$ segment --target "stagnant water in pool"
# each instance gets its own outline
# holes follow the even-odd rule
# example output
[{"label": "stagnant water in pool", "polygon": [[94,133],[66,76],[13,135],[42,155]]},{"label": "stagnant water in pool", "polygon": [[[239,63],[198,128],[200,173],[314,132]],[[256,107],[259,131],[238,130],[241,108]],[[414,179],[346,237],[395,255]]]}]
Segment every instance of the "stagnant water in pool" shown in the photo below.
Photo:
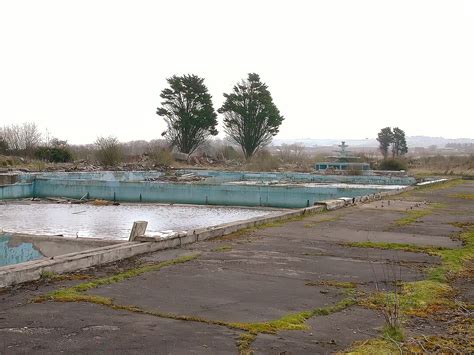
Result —
[{"label": "stagnant water in pool", "polygon": [[65,204],[23,203],[5,203],[0,206],[0,230],[11,232],[44,235],[60,235],[68,237],[91,237],[109,239],[128,239],[132,225],[134,221],[148,221],[147,235],[152,235],[171,230],[176,231],[191,230],[267,215],[273,211],[239,208],[197,206],[183,206],[148,204],[122,204],[118,206],[104,206]]}]

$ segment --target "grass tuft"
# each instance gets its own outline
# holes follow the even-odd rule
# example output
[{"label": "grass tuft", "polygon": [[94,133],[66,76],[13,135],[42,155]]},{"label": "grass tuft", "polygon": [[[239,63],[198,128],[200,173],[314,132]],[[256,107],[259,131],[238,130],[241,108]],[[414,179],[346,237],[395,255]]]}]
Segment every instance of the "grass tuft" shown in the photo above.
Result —
[{"label": "grass tuft", "polygon": [[393,341],[400,342],[404,340],[404,333],[402,328],[401,327],[385,326],[383,330],[383,338],[385,338]]},{"label": "grass tuft", "polygon": [[383,355],[400,354],[399,348],[392,342],[386,339],[380,338],[376,338],[363,341],[359,341],[354,343],[353,347],[348,350],[345,354],[358,355]]}]

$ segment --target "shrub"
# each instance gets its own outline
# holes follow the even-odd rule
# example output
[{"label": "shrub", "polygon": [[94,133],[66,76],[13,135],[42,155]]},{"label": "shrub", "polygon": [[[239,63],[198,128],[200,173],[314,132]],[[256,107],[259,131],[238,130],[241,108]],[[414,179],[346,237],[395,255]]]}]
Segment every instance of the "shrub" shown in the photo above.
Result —
[{"label": "shrub", "polygon": [[405,161],[398,159],[384,159],[379,165],[379,170],[387,170],[396,171],[403,170],[407,170],[407,165]]},{"label": "shrub", "polygon": [[67,147],[38,147],[35,151],[35,157],[38,159],[50,162],[59,163],[69,162],[72,161],[72,155]]},{"label": "shrub", "polygon": [[119,142],[117,138],[112,136],[107,137],[100,137],[95,141],[96,151],[96,157],[98,161],[102,166],[107,167],[114,167],[118,165],[122,160],[122,150]]},{"label": "shrub", "polygon": [[5,153],[7,152],[8,148],[8,144],[1,136],[0,139],[0,154]]},{"label": "shrub", "polygon": [[277,170],[280,166],[280,162],[278,158],[272,155],[269,151],[265,150],[261,150],[254,155],[248,162],[246,166],[247,170],[260,171],[270,171]]},{"label": "shrub", "polygon": [[150,158],[154,165],[165,166],[171,166],[174,162],[173,156],[170,150],[164,147],[160,146],[155,146],[150,150],[148,154]]},{"label": "shrub", "polygon": [[351,166],[347,171],[347,175],[355,176],[359,176],[363,174],[363,172],[362,168],[353,166]]},{"label": "shrub", "polygon": [[218,153],[217,151],[218,156],[223,158],[225,160],[231,160],[240,161],[244,159],[243,153],[237,150],[234,146],[230,145],[223,145],[222,147],[218,148]]}]

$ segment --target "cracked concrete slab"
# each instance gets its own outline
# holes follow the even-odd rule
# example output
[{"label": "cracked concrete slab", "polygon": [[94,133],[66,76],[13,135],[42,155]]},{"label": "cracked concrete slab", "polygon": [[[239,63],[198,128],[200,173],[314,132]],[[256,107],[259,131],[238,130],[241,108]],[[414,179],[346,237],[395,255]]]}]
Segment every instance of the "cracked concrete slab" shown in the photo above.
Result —
[{"label": "cracked concrete slab", "polygon": [[84,303],[44,303],[42,304],[29,304],[23,307],[14,309],[9,313],[8,328],[0,321],[0,352],[16,354],[21,353],[117,353],[138,354],[149,353],[172,354],[209,354],[211,348],[213,353],[220,354],[236,353],[235,340],[239,333],[222,327],[199,323],[173,320],[115,310],[92,304]]},{"label": "cracked concrete slab", "polygon": [[[288,331],[280,332],[276,335],[264,334],[259,335],[251,347],[255,350],[255,354],[326,354],[335,352],[339,349],[348,347],[355,341],[377,336],[378,333],[384,322],[381,316],[375,312],[358,307],[353,307],[344,311],[326,316],[314,318],[307,321],[308,329],[300,332]],[[358,319],[358,322],[347,322],[348,318]]]},{"label": "cracked concrete slab", "polygon": [[231,263],[222,264],[209,262],[205,258],[154,273],[150,273],[119,283],[95,289],[90,294],[109,297],[113,297],[115,302],[119,304],[133,304],[146,309],[156,309],[167,313],[191,315],[213,320],[232,322],[260,322],[279,318],[287,314],[327,306],[338,301],[344,297],[336,290],[328,290],[324,288],[305,286],[305,279],[296,277],[300,270],[288,267],[275,270],[275,274],[261,272],[264,265],[251,265],[248,270],[234,269]]}]

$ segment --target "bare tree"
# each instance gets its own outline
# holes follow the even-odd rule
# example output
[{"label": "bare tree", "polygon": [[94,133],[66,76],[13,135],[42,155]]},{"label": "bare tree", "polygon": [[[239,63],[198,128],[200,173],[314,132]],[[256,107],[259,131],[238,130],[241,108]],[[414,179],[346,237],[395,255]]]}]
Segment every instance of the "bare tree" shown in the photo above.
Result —
[{"label": "bare tree", "polygon": [[23,123],[21,131],[21,136],[22,144],[24,148],[25,155],[29,156],[33,156],[35,148],[41,143],[41,134],[36,124],[34,123]]},{"label": "bare tree", "polygon": [[13,152],[19,152],[21,149],[21,141],[20,126],[16,125],[13,125],[9,126],[5,126],[2,130],[2,135],[4,140],[7,144],[8,145],[8,149]]},{"label": "bare tree", "polygon": [[5,153],[8,151],[8,146],[7,142],[3,138],[1,130],[0,131],[0,154]]},{"label": "bare tree", "polygon": [[282,144],[279,149],[279,152],[280,158],[283,162],[294,163],[302,161],[305,157],[304,151],[305,147],[303,144],[299,143],[294,143],[292,144]]},{"label": "bare tree", "polygon": [[1,134],[3,140],[7,143],[9,151],[13,153],[18,154],[22,153],[27,156],[32,156],[36,147],[41,143],[42,136],[36,124],[30,122],[28,123],[24,123],[21,125],[14,125],[6,126],[2,129]]}]

